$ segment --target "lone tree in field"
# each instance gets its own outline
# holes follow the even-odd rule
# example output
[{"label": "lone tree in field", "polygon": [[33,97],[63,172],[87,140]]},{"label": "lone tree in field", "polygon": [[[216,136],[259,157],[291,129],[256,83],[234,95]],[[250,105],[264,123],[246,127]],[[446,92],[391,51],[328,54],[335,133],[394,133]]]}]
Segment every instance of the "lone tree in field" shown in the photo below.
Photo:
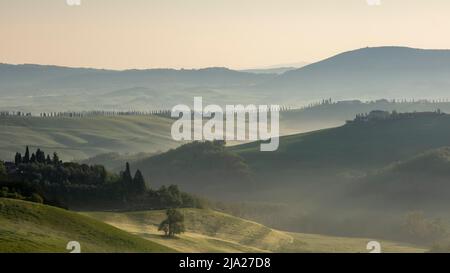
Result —
[{"label": "lone tree in field", "polygon": [[168,209],[166,212],[167,218],[163,221],[160,224],[158,230],[160,231],[164,231],[166,237],[173,237],[177,234],[183,233],[185,231],[184,220],[184,216],[182,213],[175,209]]}]

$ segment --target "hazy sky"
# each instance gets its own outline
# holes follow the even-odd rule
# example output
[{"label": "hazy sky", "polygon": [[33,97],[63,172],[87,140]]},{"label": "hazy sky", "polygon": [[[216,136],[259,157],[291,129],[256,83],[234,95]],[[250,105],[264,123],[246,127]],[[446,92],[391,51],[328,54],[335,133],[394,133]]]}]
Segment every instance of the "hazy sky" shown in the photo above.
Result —
[{"label": "hazy sky", "polygon": [[120,69],[131,68],[180,67],[191,68],[222,66],[233,68],[249,68],[304,61],[312,62],[343,51],[369,46],[398,45],[425,48],[450,48],[450,0],[381,0],[380,6],[369,6],[366,0],[82,0],[81,6],[68,6],[65,0],[0,0],[0,62],[11,63],[33,63]]}]

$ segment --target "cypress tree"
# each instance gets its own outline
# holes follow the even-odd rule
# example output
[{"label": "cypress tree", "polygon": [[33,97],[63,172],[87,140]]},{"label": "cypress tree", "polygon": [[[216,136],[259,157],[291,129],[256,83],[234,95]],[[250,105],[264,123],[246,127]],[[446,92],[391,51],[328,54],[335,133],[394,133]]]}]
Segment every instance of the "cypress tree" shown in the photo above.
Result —
[{"label": "cypress tree", "polygon": [[36,161],[39,163],[45,163],[45,153],[39,149],[37,149],[36,154]]},{"label": "cypress tree", "polygon": [[58,154],[55,152],[54,151],[53,158],[53,163],[54,165],[58,165],[60,162],[60,160]]},{"label": "cypress tree", "polygon": [[145,192],[146,188],[145,180],[140,170],[137,170],[134,177],[133,181],[133,185],[135,189],[136,193],[141,193]]},{"label": "cypress tree", "polygon": [[20,153],[16,153],[15,158],[15,164],[16,166],[22,163],[22,155]]},{"label": "cypress tree", "polygon": [[122,178],[124,186],[127,192],[128,192],[132,191],[132,187],[133,179],[131,174],[130,167],[129,163],[127,161],[126,166],[126,168],[124,172],[122,174]]},{"label": "cypress tree", "polygon": [[31,155],[30,162],[32,163],[36,163],[36,155],[34,153]]},{"label": "cypress tree", "polygon": [[26,146],[26,150],[23,160],[24,163],[29,163],[30,161],[30,155],[29,148],[30,147]]},{"label": "cypress tree", "polygon": [[52,159],[51,161],[50,155],[47,155],[46,160],[46,164],[48,164],[48,165],[52,164]]}]

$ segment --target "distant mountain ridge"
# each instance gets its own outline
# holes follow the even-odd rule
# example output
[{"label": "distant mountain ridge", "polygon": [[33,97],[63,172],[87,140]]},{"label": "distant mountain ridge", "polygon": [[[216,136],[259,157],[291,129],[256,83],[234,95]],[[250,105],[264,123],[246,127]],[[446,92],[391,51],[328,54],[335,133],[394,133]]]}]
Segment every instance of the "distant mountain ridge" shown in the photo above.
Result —
[{"label": "distant mountain ridge", "polygon": [[[22,65],[0,64],[0,107],[25,111],[31,108],[50,110],[64,108],[73,110],[112,109],[141,109],[170,108],[179,103],[192,104],[193,96],[202,96],[208,103],[221,105],[228,104],[277,104],[297,106],[330,97],[334,100],[394,98],[398,99],[409,98],[423,99],[448,98],[450,86],[450,50],[419,49],[389,46],[385,47],[364,48],[346,52],[297,69],[285,68],[272,70],[238,71],[220,67],[197,69],[177,69],[112,70],[35,65],[30,64]],[[107,93],[120,94],[113,98]]]},{"label": "distant mountain ridge", "polygon": [[20,65],[0,64],[0,88],[13,91],[22,88],[26,87],[26,84],[37,84],[37,86],[28,86],[35,89],[39,88],[54,89],[76,88],[75,89],[107,90],[112,91],[118,88],[127,88],[139,86],[153,86],[157,87],[166,84],[175,86],[180,84],[206,86],[244,84],[251,84],[260,79],[267,79],[271,75],[256,75],[252,73],[241,72],[219,67],[215,67],[200,69],[182,69],[178,70],[174,69],[148,69],[140,70],[136,69],[122,70],[113,70],[82,68],[76,68],[46,65],[38,65],[28,64]]},{"label": "distant mountain ridge", "polygon": [[279,67],[275,68],[257,69],[251,69],[242,70],[240,71],[244,72],[259,74],[282,74],[287,72],[293,70],[297,69],[297,67]]},{"label": "distant mountain ridge", "polygon": [[[158,109],[168,109],[177,104],[193,104],[193,96],[201,96],[212,103],[221,104],[232,101],[243,100],[242,91],[238,88],[248,88],[264,81],[275,78],[276,74],[260,74],[241,72],[219,67],[193,70],[158,69],[138,70],[126,70],[122,71],[35,65],[16,65],[0,64],[0,109],[5,110],[30,112],[71,110],[76,111],[97,109],[106,110],[119,109],[124,110],[135,109],[139,110]],[[254,96],[248,96],[248,101],[255,101],[259,97],[255,94]],[[107,93],[115,94],[120,96],[111,96]],[[134,92],[138,88],[139,92]]]},{"label": "distant mountain ridge", "polygon": [[345,52],[321,61],[306,66],[299,69],[289,71],[281,75],[261,88],[268,89],[278,88],[285,96],[300,97],[314,99],[318,97],[331,97],[337,99],[349,98],[370,99],[385,97],[386,98],[405,98],[448,97],[447,91],[450,86],[450,50],[418,49],[403,47],[377,47],[373,48],[366,48]]}]

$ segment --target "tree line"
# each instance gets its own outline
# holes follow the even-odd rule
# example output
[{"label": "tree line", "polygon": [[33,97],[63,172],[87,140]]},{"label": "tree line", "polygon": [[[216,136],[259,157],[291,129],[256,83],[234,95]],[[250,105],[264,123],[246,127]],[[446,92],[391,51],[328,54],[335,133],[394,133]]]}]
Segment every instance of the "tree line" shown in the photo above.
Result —
[{"label": "tree line", "polygon": [[133,175],[129,162],[125,164],[125,169],[118,174],[108,172],[103,165],[90,165],[71,162],[65,162],[60,159],[57,153],[50,155],[39,149],[31,153],[27,146],[24,154],[16,153],[14,162],[0,162],[0,197],[23,199],[66,208],[89,209],[116,209],[121,210],[150,209],[160,209],[184,207],[202,207],[205,203],[198,198],[183,192],[175,185],[163,186],[158,189],[153,189],[147,184],[141,171],[137,170]]},{"label": "tree line", "polygon": [[172,111],[168,110],[162,110],[140,111],[135,110],[125,111],[117,111],[97,110],[92,111],[75,111],[53,112],[41,112],[37,115],[30,112],[12,111],[0,111],[0,116],[7,117],[11,116],[24,117],[30,117],[53,118],[81,118],[85,117],[108,116],[159,116],[170,117]]},{"label": "tree line", "polygon": [[[105,110],[79,111],[66,111],[42,112],[37,115],[30,112],[18,111],[0,111],[0,117],[14,116],[25,117],[57,118],[78,118],[102,116],[158,116],[171,118],[171,110],[167,109],[160,109],[158,110],[129,110],[125,111]],[[363,101],[358,100],[350,101],[334,101],[330,98],[326,98],[300,106],[292,106],[282,105],[277,109],[281,112],[287,112],[312,109],[318,107],[333,105],[344,103],[375,104],[446,104],[450,103],[450,99],[446,98],[434,99],[383,99]]]},{"label": "tree line", "polygon": [[347,124],[356,123],[360,123],[372,121],[389,120],[393,120],[410,119],[424,117],[440,116],[445,115],[439,108],[435,111],[425,112],[412,112],[400,113],[396,111],[388,112],[390,111],[379,111],[381,110],[372,111],[369,113],[365,113],[357,114],[353,120],[347,121]]},{"label": "tree line", "polygon": [[[37,115],[33,115],[32,113],[26,113],[18,111],[0,111],[0,116],[9,117],[7,116],[29,117],[52,118],[82,118],[102,116],[110,117],[119,116],[158,116],[162,117],[171,118],[172,112],[173,111],[165,109],[167,110],[138,111],[108,111],[104,110],[86,111],[80,111],[58,112],[42,112]],[[277,109],[281,112],[289,111],[295,108],[285,106],[281,106]],[[193,110],[191,114],[194,114]]]}]

